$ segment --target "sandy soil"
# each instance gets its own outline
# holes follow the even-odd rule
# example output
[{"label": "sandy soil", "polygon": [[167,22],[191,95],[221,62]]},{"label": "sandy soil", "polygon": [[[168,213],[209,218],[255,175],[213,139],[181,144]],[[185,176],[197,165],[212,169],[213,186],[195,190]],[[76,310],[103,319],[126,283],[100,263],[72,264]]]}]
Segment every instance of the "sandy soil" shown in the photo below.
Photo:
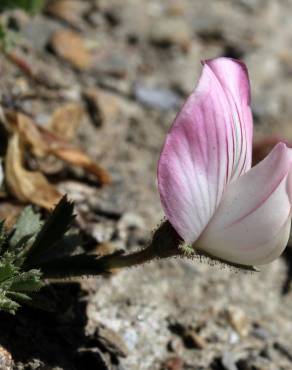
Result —
[{"label": "sandy soil", "polygon": [[[51,175],[50,180],[75,200],[84,230],[100,248],[122,248],[130,250],[146,245],[151,233],[163,217],[156,187],[156,164],[165,134],[183,100],[195,85],[200,71],[200,60],[223,55],[243,59],[249,67],[256,137],[273,132],[292,140],[291,120],[292,114],[292,36],[291,19],[292,3],[288,1],[257,0],[215,1],[153,1],[78,1],[67,4],[66,14],[72,16],[65,20],[60,10],[48,11],[33,18],[19,11],[4,13],[12,26],[21,30],[22,37],[15,49],[30,65],[40,79],[28,76],[6,57],[1,56],[1,104],[26,112],[41,125],[46,125],[53,110],[68,102],[80,103],[86,108],[76,142],[111,173],[113,184],[100,188],[91,181],[84,181],[79,172],[62,168],[62,175]],[[159,262],[117,273],[107,278],[87,278],[78,283],[58,285],[48,288],[48,296],[56,301],[57,313],[46,313],[24,307],[15,318],[3,313],[0,320],[0,365],[1,369],[40,369],[199,370],[265,370],[292,369],[292,294],[289,288],[292,256],[288,249],[286,255],[254,274],[238,272],[220,265],[210,266],[207,262],[175,260]],[[54,33],[63,29],[77,32],[91,53],[89,66],[79,50],[68,59],[61,55],[64,45],[54,45],[52,39]],[[89,105],[88,90],[98,95]]]}]

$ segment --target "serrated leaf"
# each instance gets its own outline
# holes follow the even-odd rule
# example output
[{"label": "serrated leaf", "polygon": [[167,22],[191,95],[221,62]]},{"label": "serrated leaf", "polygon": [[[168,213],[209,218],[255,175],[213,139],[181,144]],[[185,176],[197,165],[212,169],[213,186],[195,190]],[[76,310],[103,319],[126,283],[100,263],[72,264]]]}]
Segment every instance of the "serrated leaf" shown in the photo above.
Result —
[{"label": "serrated leaf", "polygon": [[8,297],[2,292],[2,294],[0,291],[0,310],[6,311],[12,314],[15,314],[16,310],[18,309],[20,305],[16,302]]},{"label": "serrated leaf", "polygon": [[16,223],[14,227],[14,232],[11,238],[9,243],[11,248],[15,248],[17,249],[24,244],[23,240],[27,241],[29,238],[33,238],[40,231],[42,224],[39,214],[33,211],[32,207],[28,206],[23,210],[18,218]]},{"label": "serrated leaf", "polygon": [[65,234],[67,232],[75,217],[73,214],[74,207],[73,203],[68,201],[65,195],[57,205],[43,226],[36,238],[35,241],[27,253],[27,259],[25,263],[26,266],[31,266],[29,265],[34,264],[39,256],[43,255],[59,241]]},{"label": "serrated leaf", "polygon": [[11,291],[7,292],[7,298],[11,299],[12,300],[17,302],[18,303],[27,303],[32,301],[32,298],[30,297],[26,294],[19,292],[9,292]]},{"label": "serrated leaf", "polygon": [[18,275],[14,278],[12,283],[10,287],[10,290],[16,292],[35,292],[39,290],[43,285],[43,283],[41,279],[41,272],[38,270],[34,269],[26,272],[23,272]]},{"label": "serrated leaf", "polygon": [[31,294],[40,290],[43,284],[41,271],[36,269],[24,270],[22,264],[25,259],[24,253],[31,245],[34,241],[38,232],[42,224],[39,215],[34,212],[31,207],[27,207],[20,215],[16,223],[12,232],[7,236],[4,230],[4,224],[0,222],[0,310],[4,310],[14,314],[21,303],[32,304]]},{"label": "serrated leaf", "polygon": [[42,264],[40,263],[45,262],[61,258],[61,257],[70,255],[76,252],[77,248],[82,245],[82,239],[80,235],[78,234],[68,234],[70,235],[65,235],[59,240],[45,251],[37,256],[37,265]]},{"label": "serrated leaf", "polygon": [[8,259],[3,259],[3,257],[0,261],[0,283],[1,289],[3,286],[3,282],[4,282],[12,278],[18,272],[18,268]]}]

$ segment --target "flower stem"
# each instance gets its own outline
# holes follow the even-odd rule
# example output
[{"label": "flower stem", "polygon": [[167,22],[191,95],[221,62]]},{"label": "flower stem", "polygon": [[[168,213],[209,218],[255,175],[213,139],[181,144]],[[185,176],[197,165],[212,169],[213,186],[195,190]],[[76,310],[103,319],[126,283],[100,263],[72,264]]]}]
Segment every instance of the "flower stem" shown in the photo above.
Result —
[{"label": "flower stem", "polygon": [[87,275],[100,275],[110,273],[113,269],[117,269],[136,266],[161,258],[168,258],[181,254],[179,247],[181,243],[181,239],[172,227],[168,221],[165,221],[155,232],[149,245],[145,249],[128,254],[115,253],[101,257],[97,257],[93,255],[82,254],[80,255],[69,256],[45,262],[34,268],[40,268],[45,278],[68,278]]},{"label": "flower stem", "polygon": [[124,268],[127,267],[131,267],[140,265],[149,262],[158,257],[155,255],[153,255],[152,250],[148,248],[146,248],[139,251],[129,254],[123,255],[119,254],[107,256],[104,257],[104,265],[107,270]]}]

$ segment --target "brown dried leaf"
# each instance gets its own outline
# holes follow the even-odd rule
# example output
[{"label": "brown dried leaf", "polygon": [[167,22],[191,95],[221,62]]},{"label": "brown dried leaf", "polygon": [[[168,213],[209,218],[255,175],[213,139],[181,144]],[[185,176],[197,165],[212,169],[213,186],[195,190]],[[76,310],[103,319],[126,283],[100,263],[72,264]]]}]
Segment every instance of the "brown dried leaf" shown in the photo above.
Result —
[{"label": "brown dried leaf", "polygon": [[54,134],[58,135],[64,139],[69,141],[74,139],[77,130],[80,125],[84,112],[83,108],[80,104],[76,103],[68,103],[63,105],[54,111],[49,124],[49,128]]},{"label": "brown dried leaf", "polygon": [[5,115],[12,126],[20,135],[25,143],[30,146],[33,153],[38,157],[43,157],[46,155],[51,154],[74,166],[77,166],[94,175],[99,179],[100,183],[104,185],[110,183],[110,177],[108,173],[80,150],[58,136],[45,129],[38,126],[27,116],[20,113],[16,113],[12,112]]},{"label": "brown dried leaf", "polygon": [[1,202],[0,205],[0,220],[5,220],[4,225],[7,230],[10,230],[13,226],[24,207],[23,205],[13,203],[10,201],[6,201],[8,202]]},{"label": "brown dried leaf", "polygon": [[88,172],[93,174],[104,184],[110,184],[110,178],[108,174],[99,166],[91,160],[88,156],[77,149],[71,148],[61,147],[63,148],[57,148],[52,151],[53,154],[70,164],[75,165],[82,168]]},{"label": "brown dried leaf", "polygon": [[23,166],[23,151],[21,144],[19,132],[14,132],[9,140],[5,163],[5,177],[7,185],[12,194],[19,200],[23,202],[30,202],[45,208],[50,209],[58,203],[62,196],[53,185],[51,185],[41,173],[34,171],[28,171]]},{"label": "brown dried leaf", "polygon": [[54,33],[51,41],[51,45],[57,55],[72,64],[76,68],[82,70],[86,70],[90,68],[91,64],[91,55],[88,49],[85,44],[85,40],[76,32],[69,30],[63,29],[57,31]]},{"label": "brown dried leaf", "polygon": [[30,148],[33,154],[38,157],[44,157],[47,153],[47,146],[43,139],[41,134],[38,128],[34,123],[31,118],[24,114],[8,111],[6,113],[6,118],[14,131],[17,131],[22,139],[23,139],[23,143],[27,144]]},{"label": "brown dried leaf", "polygon": [[101,167],[97,164],[85,154],[81,151],[70,144],[49,132],[46,130],[42,129],[43,138],[48,146],[48,153],[52,154],[68,163],[82,168],[86,171],[96,176],[103,185],[108,184],[111,182],[109,174]]}]

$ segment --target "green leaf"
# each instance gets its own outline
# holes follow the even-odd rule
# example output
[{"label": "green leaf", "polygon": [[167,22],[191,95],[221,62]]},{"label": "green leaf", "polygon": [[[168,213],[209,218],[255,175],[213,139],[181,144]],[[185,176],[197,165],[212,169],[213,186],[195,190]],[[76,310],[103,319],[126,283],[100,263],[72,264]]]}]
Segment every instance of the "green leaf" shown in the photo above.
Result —
[{"label": "green leaf", "polygon": [[33,269],[35,270],[30,270],[26,272],[23,272],[18,275],[14,278],[9,290],[16,292],[35,292],[39,290],[44,284],[41,279],[41,273],[39,270]]},{"label": "green leaf", "polygon": [[65,256],[71,255],[77,251],[79,246],[81,246],[83,242],[82,238],[79,234],[74,233],[65,235],[55,243],[51,246],[47,248],[47,250],[37,256],[37,262],[34,263],[33,267],[40,266],[44,262],[55,260]]},{"label": "green leaf", "polygon": [[14,231],[9,243],[11,248],[15,248],[19,249],[24,243],[23,241],[27,242],[29,238],[30,239],[36,236],[36,234],[40,231],[42,224],[39,214],[35,213],[30,205],[23,210],[18,218],[16,223],[14,227]]},{"label": "green leaf", "polygon": [[18,309],[20,305],[18,303],[11,299],[6,296],[4,292],[0,292],[0,310],[6,311],[12,314],[15,314],[16,310]]},{"label": "green leaf", "polygon": [[12,278],[19,271],[18,267],[17,267],[13,264],[13,260],[9,254],[6,254],[0,261],[0,285],[1,289],[3,286],[3,282],[4,282]]},{"label": "green leaf", "polygon": [[23,293],[17,292],[9,292],[11,291],[7,292],[7,297],[10,299],[19,303],[26,303],[31,302],[32,298],[27,295]]},{"label": "green leaf", "polygon": [[27,252],[25,265],[28,267],[35,263],[42,256],[49,250],[53,248],[65,234],[68,230],[72,223],[75,217],[73,214],[74,207],[73,203],[68,201],[66,196],[64,196],[55,208],[42,228],[31,247]]},{"label": "green leaf", "polygon": [[[42,224],[39,214],[35,213],[31,207],[25,208],[19,217],[12,231],[8,236],[5,232],[4,223],[0,223],[0,310],[3,310],[14,313],[22,302],[31,305],[42,306],[41,302],[37,303],[37,298],[33,294],[39,291],[44,284],[42,271],[39,269],[40,264],[36,263],[42,256],[50,259],[54,259],[72,252],[81,242],[80,238],[75,234],[65,235],[71,225],[74,218],[73,211],[73,204],[64,197],[59,203],[53,211],[46,222]],[[32,261],[37,268],[31,269]]]}]

